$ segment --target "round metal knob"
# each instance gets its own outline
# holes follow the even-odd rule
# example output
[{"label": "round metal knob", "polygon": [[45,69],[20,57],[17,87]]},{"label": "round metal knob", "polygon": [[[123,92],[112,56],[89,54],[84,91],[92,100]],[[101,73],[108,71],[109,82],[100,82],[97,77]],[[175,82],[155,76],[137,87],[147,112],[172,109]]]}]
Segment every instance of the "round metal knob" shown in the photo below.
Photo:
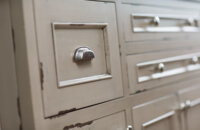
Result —
[{"label": "round metal knob", "polygon": [[187,22],[189,25],[193,25],[195,21],[194,20],[193,18],[189,18],[187,21]]},{"label": "round metal knob", "polygon": [[133,130],[133,127],[130,125],[128,125],[127,130]]},{"label": "round metal knob", "polygon": [[164,63],[159,63],[157,69],[158,67],[158,70],[159,72],[163,72],[165,68],[165,67]]},{"label": "round metal knob", "polygon": [[191,101],[190,100],[186,100],[185,104],[187,109],[188,108],[191,106]]},{"label": "round metal knob", "polygon": [[195,64],[197,64],[199,60],[197,56],[194,56],[192,59],[192,63]]},{"label": "round metal knob", "polygon": [[184,110],[186,106],[185,103],[180,103],[180,110]]},{"label": "round metal knob", "polygon": [[155,16],[153,20],[153,22],[157,27],[160,23],[160,18],[157,16]]},{"label": "round metal knob", "polygon": [[90,61],[94,58],[95,58],[94,52],[87,47],[81,47],[77,49],[76,49],[74,54],[74,58],[73,56],[75,62],[77,62]]}]

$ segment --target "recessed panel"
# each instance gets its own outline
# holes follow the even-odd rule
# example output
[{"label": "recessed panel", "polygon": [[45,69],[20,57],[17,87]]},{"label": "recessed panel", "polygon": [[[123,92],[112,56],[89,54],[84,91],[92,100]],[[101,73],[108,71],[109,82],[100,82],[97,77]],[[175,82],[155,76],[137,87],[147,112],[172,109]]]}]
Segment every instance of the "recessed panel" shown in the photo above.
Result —
[{"label": "recessed panel", "polygon": [[[56,62],[58,81],[58,86],[61,87],[69,86],[88,82],[92,82],[98,80],[102,80],[110,78],[112,78],[110,68],[108,68],[110,65],[109,48],[107,38],[106,40],[107,35],[106,31],[107,27],[107,23],[53,23],[54,44],[55,48]],[[87,48],[92,51],[94,55],[93,59],[89,60],[77,61],[74,59],[76,55],[76,50],[80,48]]]}]

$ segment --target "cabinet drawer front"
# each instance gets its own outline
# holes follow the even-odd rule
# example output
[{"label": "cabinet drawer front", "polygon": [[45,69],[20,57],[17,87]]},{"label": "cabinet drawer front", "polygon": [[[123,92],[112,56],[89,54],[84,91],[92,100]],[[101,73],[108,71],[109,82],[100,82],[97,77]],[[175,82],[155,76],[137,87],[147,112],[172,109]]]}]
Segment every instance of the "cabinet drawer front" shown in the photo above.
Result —
[{"label": "cabinet drawer front", "polygon": [[200,64],[199,60],[200,54],[198,51],[196,53],[189,51],[184,50],[186,51],[175,51],[163,52],[147,54],[137,55],[131,55],[127,57],[129,77],[129,81],[131,90],[131,92],[134,92],[138,90],[146,89],[158,86],[162,84],[168,83],[185,77],[187,76],[191,76],[193,74],[199,73],[200,68]]},{"label": "cabinet drawer front", "polygon": [[[114,3],[108,3],[87,1],[77,0],[78,1],[71,0],[59,2],[53,0],[48,2],[44,0],[36,1],[36,6],[39,10],[36,10],[36,21],[39,53],[43,78],[43,96],[45,117],[56,115],[60,113],[71,111],[110,100],[124,96],[123,95],[121,76],[120,58],[119,54],[117,30],[116,22],[115,5]],[[103,10],[95,10],[100,7]]]},{"label": "cabinet drawer front", "polygon": [[165,14],[151,14],[133,13],[132,16],[133,32],[199,32],[198,17],[188,15],[183,15]]},{"label": "cabinet drawer front", "polygon": [[175,109],[177,105],[176,99],[175,96],[168,96],[156,100],[150,101],[152,102],[147,102],[143,104],[136,106],[132,108],[133,116],[133,120],[135,129],[140,130],[161,130],[159,129],[169,130],[173,129],[174,130],[178,130],[179,128],[178,122]]},{"label": "cabinet drawer front", "polygon": [[199,32],[199,11],[186,11],[183,9],[177,10],[179,9],[157,7],[141,5],[136,5],[122,4],[122,11],[121,16],[123,19],[122,25],[124,29],[124,40],[127,46],[127,54],[134,53],[140,53],[153,51],[170,49],[178,47],[183,48],[190,46],[195,46],[199,45],[199,38],[198,40]]},{"label": "cabinet drawer front", "polygon": [[115,114],[104,117],[91,121],[90,121],[83,123],[78,123],[73,125],[67,126],[65,126],[63,130],[91,130],[89,129],[96,130],[124,130],[126,129],[125,114],[124,112],[118,112],[120,113],[115,113]]}]

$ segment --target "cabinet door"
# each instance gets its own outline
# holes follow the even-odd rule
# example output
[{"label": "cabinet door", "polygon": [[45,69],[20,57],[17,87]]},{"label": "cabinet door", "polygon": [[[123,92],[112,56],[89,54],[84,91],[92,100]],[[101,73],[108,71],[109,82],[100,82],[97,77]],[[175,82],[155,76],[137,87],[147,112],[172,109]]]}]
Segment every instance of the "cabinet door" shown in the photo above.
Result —
[{"label": "cabinet door", "polygon": [[79,0],[66,0],[62,1],[52,0],[35,0],[36,12],[36,23],[38,40],[39,58],[41,63],[43,82],[43,97],[45,117],[51,116],[72,111],[117,98],[122,97],[123,95],[119,50],[119,46],[117,32],[115,7],[115,3],[109,3],[89,1]]},{"label": "cabinet door", "polygon": [[164,84],[168,84],[175,81],[181,80],[188,77],[194,76],[200,73],[200,64],[199,60],[200,54],[199,48],[198,50],[185,50],[167,51],[148,53],[141,54],[135,55],[128,55],[127,58],[128,73],[129,79],[130,93],[134,93],[140,90],[149,89],[157,87],[161,87]]},{"label": "cabinet door", "polygon": [[124,39],[127,44],[127,51],[130,55],[130,53],[140,53],[156,51],[160,51],[168,49],[188,47],[189,46],[194,45],[198,47],[199,43],[199,38],[198,40],[199,32],[199,12],[194,10],[193,11],[189,10],[180,9],[164,8],[157,6],[140,5],[122,4],[122,14],[121,16],[123,20],[124,33]]},{"label": "cabinet door", "polygon": [[198,85],[194,85],[192,88],[192,86],[186,89],[182,90],[178,92],[180,100],[180,105],[182,118],[182,124],[184,128],[185,126],[185,130],[199,130],[200,128],[200,122],[199,124],[200,118],[200,86]]},{"label": "cabinet door", "polygon": [[133,119],[134,129],[137,130],[178,130],[180,129],[179,126],[178,118],[175,110],[177,106],[177,102],[175,96],[166,96],[168,97],[163,97],[159,99],[154,100],[134,107],[132,109],[133,115]]}]

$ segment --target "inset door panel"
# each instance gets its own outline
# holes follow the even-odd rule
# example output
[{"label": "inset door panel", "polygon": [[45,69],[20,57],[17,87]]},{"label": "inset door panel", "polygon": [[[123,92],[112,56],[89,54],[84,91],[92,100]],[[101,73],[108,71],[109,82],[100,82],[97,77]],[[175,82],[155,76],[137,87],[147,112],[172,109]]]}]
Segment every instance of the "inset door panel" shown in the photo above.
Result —
[{"label": "inset door panel", "polygon": [[154,100],[134,107],[132,109],[133,113],[133,117],[134,129],[139,130],[179,130],[178,118],[175,110],[177,106],[177,104],[175,96],[166,96],[168,97],[163,97],[159,99]]},{"label": "inset door panel", "polygon": [[163,84],[169,83],[176,80],[179,80],[185,77],[190,76],[191,76],[200,72],[200,65],[199,60],[200,54],[198,50],[194,51],[184,50],[180,51],[176,50],[178,51],[168,51],[164,52],[150,53],[138,55],[131,55],[127,56],[128,68],[129,83],[132,94],[133,93],[139,90],[148,89],[154,87],[156,87]]},{"label": "inset door panel", "polygon": [[[123,96],[120,61],[119,50],[119,45],[118,41],[116,20],[115,5],[114,3],[109,3],[89,1],[77,0],[78,1],[71,0],[59,2],[52,0],[47,2],[44,0],[39,0],[34,3],[38,10],[36,10],[36,20],[39,54],[40,62],[41,62],[43,94],[45,118],[61,113],[79,109],[110,100],[112,100]],[[101,10],[97,10],[97,8],[101,8]]]}]

